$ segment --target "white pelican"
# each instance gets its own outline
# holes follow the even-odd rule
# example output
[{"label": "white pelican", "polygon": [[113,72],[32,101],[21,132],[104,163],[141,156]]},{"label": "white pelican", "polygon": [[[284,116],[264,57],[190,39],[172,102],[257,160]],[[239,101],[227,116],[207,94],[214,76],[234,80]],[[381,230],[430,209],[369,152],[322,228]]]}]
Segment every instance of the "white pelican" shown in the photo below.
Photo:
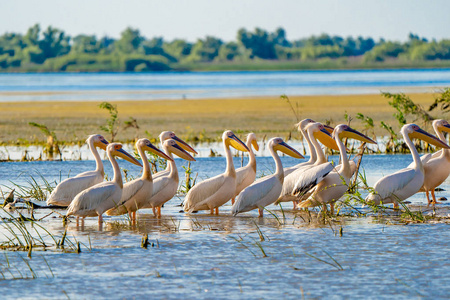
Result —
[{"label": "white pelican", "polygon": [[331,213],[334,213],[334,202],[340,199],[344,194],[347,191],[350,180],[353,174],[346,152],[346,148],[341,139],[345,137],[356,139],[368,143],[376,144],[376,142],[363,134],[351,128],[347,125],[342,124],[337,126],[336,126],[332,134],[340,150],[341,164],[340,168],[331,172],[323,178],[323,180],[315,186],[313,191],[309,191],[310,195],[307,200],[299,203],[298,207],[306,207],[322,205],[326,208],[326,204],[331,203]]},{"label": "white pelican", "polygon": [[164,150],[171,159],[173,160],[169,162],[170,166],[170,172],[156,178],[153,183],[153,191],[151,195],[146,200],[142,207],[143,208],[152,208],[154,215],[159,218],[161,217],[161,209],[162,205],[174,197],[177,191],[179,182],[179,177],[177,168],[174,160],[172,154],[175,154],[181,158],[190,161],[195,161],[195,159],[181,147],[177,141],[170,139],[164,142],[163,145]]},{"label": "white pelican", "polygon": [[284,172],[280,158],[277,153],[278,150],[290,156],[297,158],[305,158],[294,149],[285,143],[282,138],[276,137],[278,138],[272,138],[268,143],[268,147],[275,162],[276,166],[276,170],[274,174],[263,177],[258,180],[243,190],[232,207],[232,212],[233,216],[237,215],[238,213],[245,212],[258,208],[260,217],[263,216],[264,207],[273,203],[277,200],[281,192],[284,178]]},{"label": "white pelican", "polygon": [[184,211],[189,212],[200,210],[210,210],[212,215],[215,209],[215,214],[219,213],[218,207],[228,202],[235,194],[236,188],[236,173],[231,152],[229,147],[231,146],[240,151],[250,151],[247,147],[232,131],[228,130],[223,133],[222,138],[226,157],[227,165],[225,173],[219,175],[208,179],[196,184],[188,193],[185,198],[184,205]]},{"label": "white pelican", "polygon": [[[181,139],[177,137],[175,133],[171,131],[163,131],[159,136],[159,137],[161,144],[162,148],[165,140],[171,139],[175,140],[180,147],[189,152],[196,154],[199,154],[193,148]],[[171,169],[171,164],[167,164],[167,166],[165,170],[157,172],[158,173],[154,174],[153,179],[155,179],[161,176],[166,176],[170,173]]]},{"label": "white pelican", "polygon": [[254,152],[252,146],[254,147],[256,151],[259,151],[259,146],[257,142],[256,135],[253,133],[249,133],[247,137],[246,145],[249,150],[249,160],[247,165],[236,169],[236,191],[234,196],[232,199],[232,205],[235,201],[235,197],[245,188],[255,181],[256,175],[256,160]]},{"label": "white pelican", "polygon": [[421,129],[417,124],[407,124],[402,127],[401,132],[405,142],[409,148],[414,161],[412,167],[406,168],[384,177],[377,181],[374,186],[374,192],[370,193],[366,198],[366,201],[377,205],[381,203],[394,203],[394,208],[398,208],[398,203],[417,193],[424,183],[424,168],[417,151],[411,139],[416,138],[423,140],[438,147],[449,149],[450,147],[442,141]]},{"label": "white pelican", "polygon": [[128,153],[122,149],[122,145],[119,143],[112,143],[107,146],[107,154],[113,168],[114,176],[112,180],[100,183],[89,188],[77,194],[72,202],[68,207],[67,216],[74,215],[78,217],[98,216],[100,226],[102,222],[102,214],[109,209],[115,207],[120,201],[122,194],[123,185],[121,172],[118,164],[114,156],[120,156],[133,163],[140,165],[140,163]]},{"label": "white pelican", "polygon": [[135,219],[135,212],[142,207],[145,201],[149,198],[153,191],[153,185],[154,185],[149,162],[145,153],[145,151],[151,152],[169,161],[173,161],[173,159],[157,148],[147,139],[143,138],[138,140],[135,145],[143,163],[143,171],[141,177],[128,182],[123,185],[122,197],[117,206],[106,211],[106,215],[120,215],[129,213],[133,222]]},{"label": "white pelican", "polygon": [[278,202],[283,202],[294,201],[294,209],[296,206],[296,202],[303,199],[300,198],[305,191],[309,190],[320,182],[334,168],[332,164],[327,162],[327,160],[323,151],[317,140],[318,138],[325,146],[335,150],[339,150],[337,144],[323,124],[316,122],[310,123],[303,129],[306,131],[305,135],[308,136],[309,143],[312,143],[313,149],[309,151],[316,154],[317,158],[313,164],[304,165],[298,168],[285,177],[282,191],[278,200]]},{"label": "white pelican", "polygon": [[[450,150],[444,149],[431,154],[433,155],[428,154],[421,157],[421,159],[424,169],[424,182],[419,192],[425,192],[428,200],[428,205],[436,203],[435,188],[442,184],[446,180],[450,173]],[[450,132],[450,126],[448,122],[444,120],[440,119],[433,121],[433,127],[437,136],[443,141],[445,142],[445,138],[442,131]],[[407,167],[413,168],[413,163]],[[429,192],[431,192],[432,200],[429,196]]]},{"label": "white pelican", "polygon": [[105,150],[109,143],[105,140],[103,136],[97,134],[89,136],[86,141],[96,161],[96,170],[81,173],[74,177],[68,178],[59,183],[52,192],[47,200],[47,205],[54,205],[66,207],[70,204],[76,195],[82,191],[92,186],[102,182],[104,179],[104,169],[102,161],[96,148],[98,147]]}]

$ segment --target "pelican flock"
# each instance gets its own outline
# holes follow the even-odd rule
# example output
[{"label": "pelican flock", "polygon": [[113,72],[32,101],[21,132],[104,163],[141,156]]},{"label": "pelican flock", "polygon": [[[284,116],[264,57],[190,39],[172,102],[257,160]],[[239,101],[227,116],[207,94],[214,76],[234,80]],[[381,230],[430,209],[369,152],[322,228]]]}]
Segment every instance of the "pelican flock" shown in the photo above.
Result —
[{"label": "pelican flock", "polygon": [[[373,140],[347,125],[341,124],[333,128],[310,119],[305,119],[296,124],[298,130],[303,136],[309,150],[309,160],[283,168],[279,152],[295,158],[304,158],[301,154],[278,137],[270,139],[266,146],[275,162],[275,173],[257,179],[257,159],[256,154],[259,150],[256,133],[248,133],[245,144],[230,130],[223,131],[222,142],[226,159],[226,167],[223,173],[197,183],[188,191],[182,204],[184,212],[189,214],[204,210],[217,215],[220,207],[231,201],[231,215],[235,215],[257,209],[261,218],[268,205],[290,201],[294,201],[294,209],[318,206],[327,212],[329,204],[331,213],[334,214],[334,204],[342,198],[348,189],[356,169],[356,164],[349,160],[343,138],[355,139],[361,143],[376,144]],[[141,159],[142,163],[125,151],[120,143],[109,143],[103,136],[96,134],[89,136],[86,141],[96,164],[96,170],[85,172],[64,180],[56,186],[47,199],[47,205],[54,205],[67,208],[67,216],[86,217],[97,217],[101,225],[103,213],[109,216],[129,214],[132,221],[136,221],[136,212],[141,209],[152,209],[154,216],[160,218],[163,205],[176,196],[180,182],[174,155],[186,161],[194,161],[197,151],[171,131],[164,131],[159,136],[163,151],[157,148],[147,138],[136,140],[136,149]],[[410,151],[413,161],[408,167],[378,180],[365,198],[366,203],[376,205],[393,203],[395,209],[400,203],[418,192],[425,192],[429,206],[436,204],[435,189],[445,181],[450,173],[450,146],[447,145],[443,132],[450,132],[450,124],[444,120],[434,120],[432,125],[437,137],[426,132],[415,124],[407,124],[400,130],[404,141]],[[143,168],[141,176],[124,184],[116,157],[120,157]],[[419,139],[442,149],[432,154],[420,156],[411,139]],[[153,175],[146,152],[149,152],[167,161],[167,167]],[[104,181],[105,170],[97,148],[105,150],[114,172],[113,180]],[[235,169],[231,148],[248,153],[248,162],[245,166]],[[337,166],[329,161],[322,147],[338,151],[341,163]]]}]

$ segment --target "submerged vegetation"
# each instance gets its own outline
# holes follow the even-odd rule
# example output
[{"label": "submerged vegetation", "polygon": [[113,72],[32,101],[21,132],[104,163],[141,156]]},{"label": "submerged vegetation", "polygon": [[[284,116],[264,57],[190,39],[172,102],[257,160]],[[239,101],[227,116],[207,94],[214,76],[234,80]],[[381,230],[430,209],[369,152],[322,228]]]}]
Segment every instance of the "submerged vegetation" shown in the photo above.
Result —
[{"label": "submerged vegetation", "polygon": [[406,42],[388,41],[381,39],[377,41],[369,37],[344,37],[325,34],[294,40],[288,40],[286,31],[281,27],[271,32],[256,27],[253,31],[242,28],[237,33],[235,41],[226,42],[219,38],[211,36],[192,42],[179,39],[168,41],[161,37],[145,38],[136,28],[126,28],[118,39],[82,34],[72,37],[67,35],[63,30],[50,26],[44,30],[37,24],[28,29],[26,33],[5,33],[0,36],[0,71],[27,72],[31,71],[48,72],[74,71],[78,72],[119,71],[133,71],[137,72],[177,70],[262,70],[285,69],[331,69],[393,67],[450,67],[450,40],[432,41],[411,33]]}]

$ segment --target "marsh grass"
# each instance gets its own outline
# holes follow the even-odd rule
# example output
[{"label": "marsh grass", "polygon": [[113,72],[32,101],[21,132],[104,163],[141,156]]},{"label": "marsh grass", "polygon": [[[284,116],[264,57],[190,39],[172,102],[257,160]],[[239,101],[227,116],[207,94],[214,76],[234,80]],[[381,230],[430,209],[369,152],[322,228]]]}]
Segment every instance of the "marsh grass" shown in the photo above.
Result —
[{"label": "marsh grass", "polygon": [[[12,262],[10,256],[9,258],[8,252],[4,252],[4,256],[5,260],[4,263],[0,263],[0,281],[5,280],[33,279],[43,277],[50,278],[55,276],[48,262],[43,255],[41,257],[44,263],[35,262],[39,263],[39,269],[35,269],[37,268],[31,264],[31,258],[25,258],[17,252],[16,254],[15,263]],[[45,264],[46,269],[40,268]]]},{"label": "marsh grass", "polygon": [[307,252],[304,252],[305,254],[306,255],[317,260],[318,261],[334,267],[335,268],[340,271],[344,270],[344,269],[341,264],[334,259],[328,252],[322,249],[321,250],[329,257],[327,258],[331,259],[331,262],[324,259],[318,257],[318,256],[311,254]]},{"label": "marsh grass", "polygon": [[[2,208],[0,212],[7,217],[0,216],[1,222],[0,227],[4,230],[3,235],[4,239],[0,241],[0,249],[14,251],[27,251],[30,258],[31,258],[33,250],[61,250],[64,252],[73,252],[78,253],[82,250],[80,248],[82,244],[73,237],[74,241],[70,240],[67,236],[67,232],[65,231],[61,238],[51,233],[42,225],[37,222],[39,221],[29,218],[25,218],[19,213],[19,218],[15,217],[7,211]],[[92,249],[83,244],[88,250]]]},{"label": "marsh grass", "polygon": [[[49,182],[41,173],[36,171],[36,173],[32,174],[23,172],[18,175],[18,177],[24,176],[28,175],[28,178],[25,180],[26,184],[20,184],[10,180],[11,186],[3,186],[10,190],[14,190],[20,198],[29,199],[33,199],[39,201],[46,201],[49,194],[51,193],[58,183],[57,181]],[[61,182],[61,175],[60,180]]]}]

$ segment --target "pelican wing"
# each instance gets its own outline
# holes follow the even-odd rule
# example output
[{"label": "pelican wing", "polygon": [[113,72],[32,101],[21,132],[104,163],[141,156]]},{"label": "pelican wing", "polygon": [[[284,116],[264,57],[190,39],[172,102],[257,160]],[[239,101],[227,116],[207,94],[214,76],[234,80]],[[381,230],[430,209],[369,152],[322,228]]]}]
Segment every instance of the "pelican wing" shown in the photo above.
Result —
[{"label": "pelican wing", "polygon": [[119,205],[123,204],[133,198],[139,191],[143,186],[144,185],[144,181],[140,178],[138,178],[123,185],[122,197],[121,198]]},{"label": "pelican wing", "polygon": [[256,177],[256,170],[251,167],[253,166],[248,165],[243,167],[236,169],[236,195],[237,195],[245,188],[254,182]]},{"label": "pelican wing", "polygon": [[374,189],[382,199],[389,197],[396,192],[403,189],[414,177],[416,172],[414,169],[406,168],[389,175],[382,178],[374,185]]},{"label": "pelican wing", "polygon": [[284,197],[285,196],[290,196],[296,185],[296,183],[299,177],[301,177],[304,172],[310,168],[314,167],[314,165],[307,165],[296,169],[288,175],[285,174],[282,190],[281,194],[280,199]]},{"label": "pelican wing", "polygon": [[88,188],[100,183],[103,181],[103,176],[98,172],[93,171],[89,171],[78,175],[76,177],[68,178],[59,183],[53,191],[47,200],[47,205],[54,205],[67,206],[71,203],[75,196],[84,190],[88,189]]},{"label": "pelican wing", "polygon": [[[245,212],[254,209],[258,207],[258,202],[268,195],[270,195],[272,190],[276,184],[282,185],[280,181],[276,176],[272,175],[268,175],[258,180],[251,185],[244,189],[239,195],[232,209],[232,214],[234,215],[240,212]],[[273,200],[274,203],[279,195],[279,194],[278,193]]]},{"label": "pelican wing", "polygon": [[211,196],[215,193],[221,188],[224,183],[226,178],[224,174],[220,174],[220,175],[213,177],[196,184],[187,194],[184,203],[184,211],[188,211],[197,204],[201,202]]},{"label": "pelican wing", "polygon": [[98,206],[108,199],[113,195],[117,188],[115,184],[111,182],[105,182],[96,185],[88,189],[83,191],[77,195],[68,208],[67,215],[77,215],[78,212],[95,210]]},{"label": "pelican wing", "polygon": [[312,162],[306,161],[290,167],[284,168],[284,172],[285,178],[292,173],[300,169],[303,169],[305,167],[312,166],[313,164]]},{"label": "pelican wing", "polygon": [[327,176],[334,168],[331,163],[324,163],[313,167],[306,170],[297,178],[295,185],[291,192],[291,194],[297,197],[301,197],[302,196],[311,189],[313,188]]},{"label": "pelican wing", "polygon": [[154,173],[152,177],[153,179],[154,180],[158,178],[168,176],[170,174],[170,170],[166,169],[161,171],[160,171],[155,174]]}]

